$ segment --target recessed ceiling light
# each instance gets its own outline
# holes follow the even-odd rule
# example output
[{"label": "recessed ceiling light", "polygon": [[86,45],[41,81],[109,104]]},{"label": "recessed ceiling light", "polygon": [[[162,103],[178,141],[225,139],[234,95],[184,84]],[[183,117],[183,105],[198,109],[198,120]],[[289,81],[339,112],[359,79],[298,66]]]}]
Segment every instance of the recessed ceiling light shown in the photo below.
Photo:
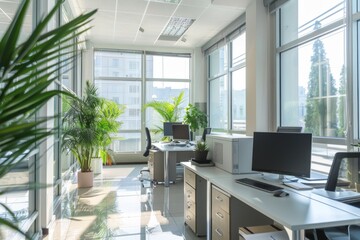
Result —
[{"label": "recessed ceiling light", "polygon": [[159,38],[159,40],[176,41],[180,39],[180,38],[192,24],[195,20],[195,19],[184,18],[180,17],[172,17],[167,25],[161,34]]}]

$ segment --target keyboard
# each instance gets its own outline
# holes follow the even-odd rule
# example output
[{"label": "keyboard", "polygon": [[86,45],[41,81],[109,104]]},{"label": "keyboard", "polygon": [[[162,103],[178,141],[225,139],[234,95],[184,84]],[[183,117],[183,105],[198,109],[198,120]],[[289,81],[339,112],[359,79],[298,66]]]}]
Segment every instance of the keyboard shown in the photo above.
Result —
[{"label": "keyboard", "polygon": [[251,187],[264,191],[272,193],[273,192],[280,190],[284,189],[283,188],[269,184],[259,181],[248,178],[243,178],[239,179],[234,180],[238,183]]}]

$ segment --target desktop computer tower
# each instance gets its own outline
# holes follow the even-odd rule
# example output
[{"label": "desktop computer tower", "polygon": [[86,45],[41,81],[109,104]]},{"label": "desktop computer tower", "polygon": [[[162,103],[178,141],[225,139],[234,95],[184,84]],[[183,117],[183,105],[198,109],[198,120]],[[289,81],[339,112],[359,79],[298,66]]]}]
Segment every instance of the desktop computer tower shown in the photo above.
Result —
[{"label": "desktop computer tower", "polygon": [[216,166],[226,171],[234,174],[245,173],[250,173],[252,166],[252,155],[253,137],[238,134],[230,135],[229,134],[219,135],[209,134],[211,135],[207,135],[206,141],[209,149],[208,159],[213,161]]}]

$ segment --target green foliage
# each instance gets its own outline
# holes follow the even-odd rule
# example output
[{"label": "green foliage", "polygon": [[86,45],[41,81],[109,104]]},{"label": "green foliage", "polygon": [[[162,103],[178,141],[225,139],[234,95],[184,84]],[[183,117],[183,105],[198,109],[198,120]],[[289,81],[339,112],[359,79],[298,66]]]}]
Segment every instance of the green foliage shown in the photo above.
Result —
[{"label": "green foliage", "polygon": [[191,131],[194,133],[201,128],[205,128],[207,125],[207,115],[201,111],[195,106],[191,105],[193,104],[188,104],[188,105],[185,109],[185,115],[183,121],[184,123],[189,125]]},{"label": "green foliage", "polygon": [[86,85],[84,95],[81,99],[75,97],[71,99],[69,111],[64,116],[63,144],[62,148],[65,150],[70,150],[79,163],[82,172],[87,172],[91,171],[91,159],[94,153],[98,148],[100,139],[104,133],[104,130],[98,127],[101,120],[100,110],[102,101],[98,96],[96,87],[91,82],[86,82]]},{"label": "green foliage", "polygon": [[[47,129],[43,124],[49,120],[49,117],[34,116],[48,101],[63,92],[56,90],[47,90],[57,78],[61,68],[71,66],[73,59],[64,57],[73,52],[74,46],[70,40],[78,36],[88,29],[82,29],[89,21],[96,11],[81,15],[58,28],[45,32],[49,22],[54,17],[61,7],[62,1],[57,1],[52,10],[37,23],[31,34],[23,42],[19,43],[29,6],[33,4],[31,0],[19,1],[19,7],[10,24],[0,41],[0,160],[0,178],[4,177],[7,173],[23,162],[37,149],[37,145],[54,133],[53,129]],[[0,226],[4,225],[24,235],[17,225],[18,220],[12,210],[7,207],[5,203],[0,203],[4,211],[0,219]],[[0,195],[6,194],[8,190],[1,190]],[[10,215],[11,220],[3,216]],[[59,58],[64,60],[58,62]]]},{"label": "green foliage", "polygon": [[207,145],[206,142],[202,141],[198,141],[195,146],[195,151],[207,151],[209,150]]},{"label": "green foliage", "polygon": [[106,151],[107,146],[111,144],[113,137],[110,135],[113,133],[117,133],[123,123],[117,120],[125,111],[126,107],[125,105],[120,105],[110,100],[106,99],[101,99],[100,109],[99,110],[100,116],[100,120],[98,123],[98,128],[102,134],[98,135],[99,154],[102,159],[103,163],[106,163],[107,152]]},{"label": "green foliage", "polygon": [[[174,97],[172,98],[172,102],[164,101],[151,101],[144,105],[145,109],[149,107],[154,109],[160,116],[161,117],[163,122],[179,122],[180,114],[180,106],[183,102],[184,94],[183,90],[179,95],[180,96]],[[155,133],[162,133],[163,131],[163,126],[155,126],[155,130],[152,131]]]}]

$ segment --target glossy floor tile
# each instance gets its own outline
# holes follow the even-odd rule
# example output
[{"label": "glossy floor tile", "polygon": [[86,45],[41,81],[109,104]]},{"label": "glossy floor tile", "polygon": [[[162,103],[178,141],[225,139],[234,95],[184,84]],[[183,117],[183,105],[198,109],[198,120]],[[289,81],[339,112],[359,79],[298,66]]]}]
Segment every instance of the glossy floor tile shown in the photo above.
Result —
[{"label": "glossy floor tile", "polygon": [[162,185],[152,185],[145,181],[142,183],[138,180],[139,171],[146,166],[137,164],[135,165],[117,165],[104,167],[102,174],[96,176],[93,188],[77,189],[75,181],[69,188],[68,193],[64,195],[60,207],[56,214],[56,219],[52,225],[49,235],[43,239],[61,240],[62,239],[70,240],[75,239],[120,239],[133,240],[144,239],[148,240],[205,239],[196,237],[193,233],[184,223],[183,192],[182,169],[180,168],[178,181],[167,189]]}]

